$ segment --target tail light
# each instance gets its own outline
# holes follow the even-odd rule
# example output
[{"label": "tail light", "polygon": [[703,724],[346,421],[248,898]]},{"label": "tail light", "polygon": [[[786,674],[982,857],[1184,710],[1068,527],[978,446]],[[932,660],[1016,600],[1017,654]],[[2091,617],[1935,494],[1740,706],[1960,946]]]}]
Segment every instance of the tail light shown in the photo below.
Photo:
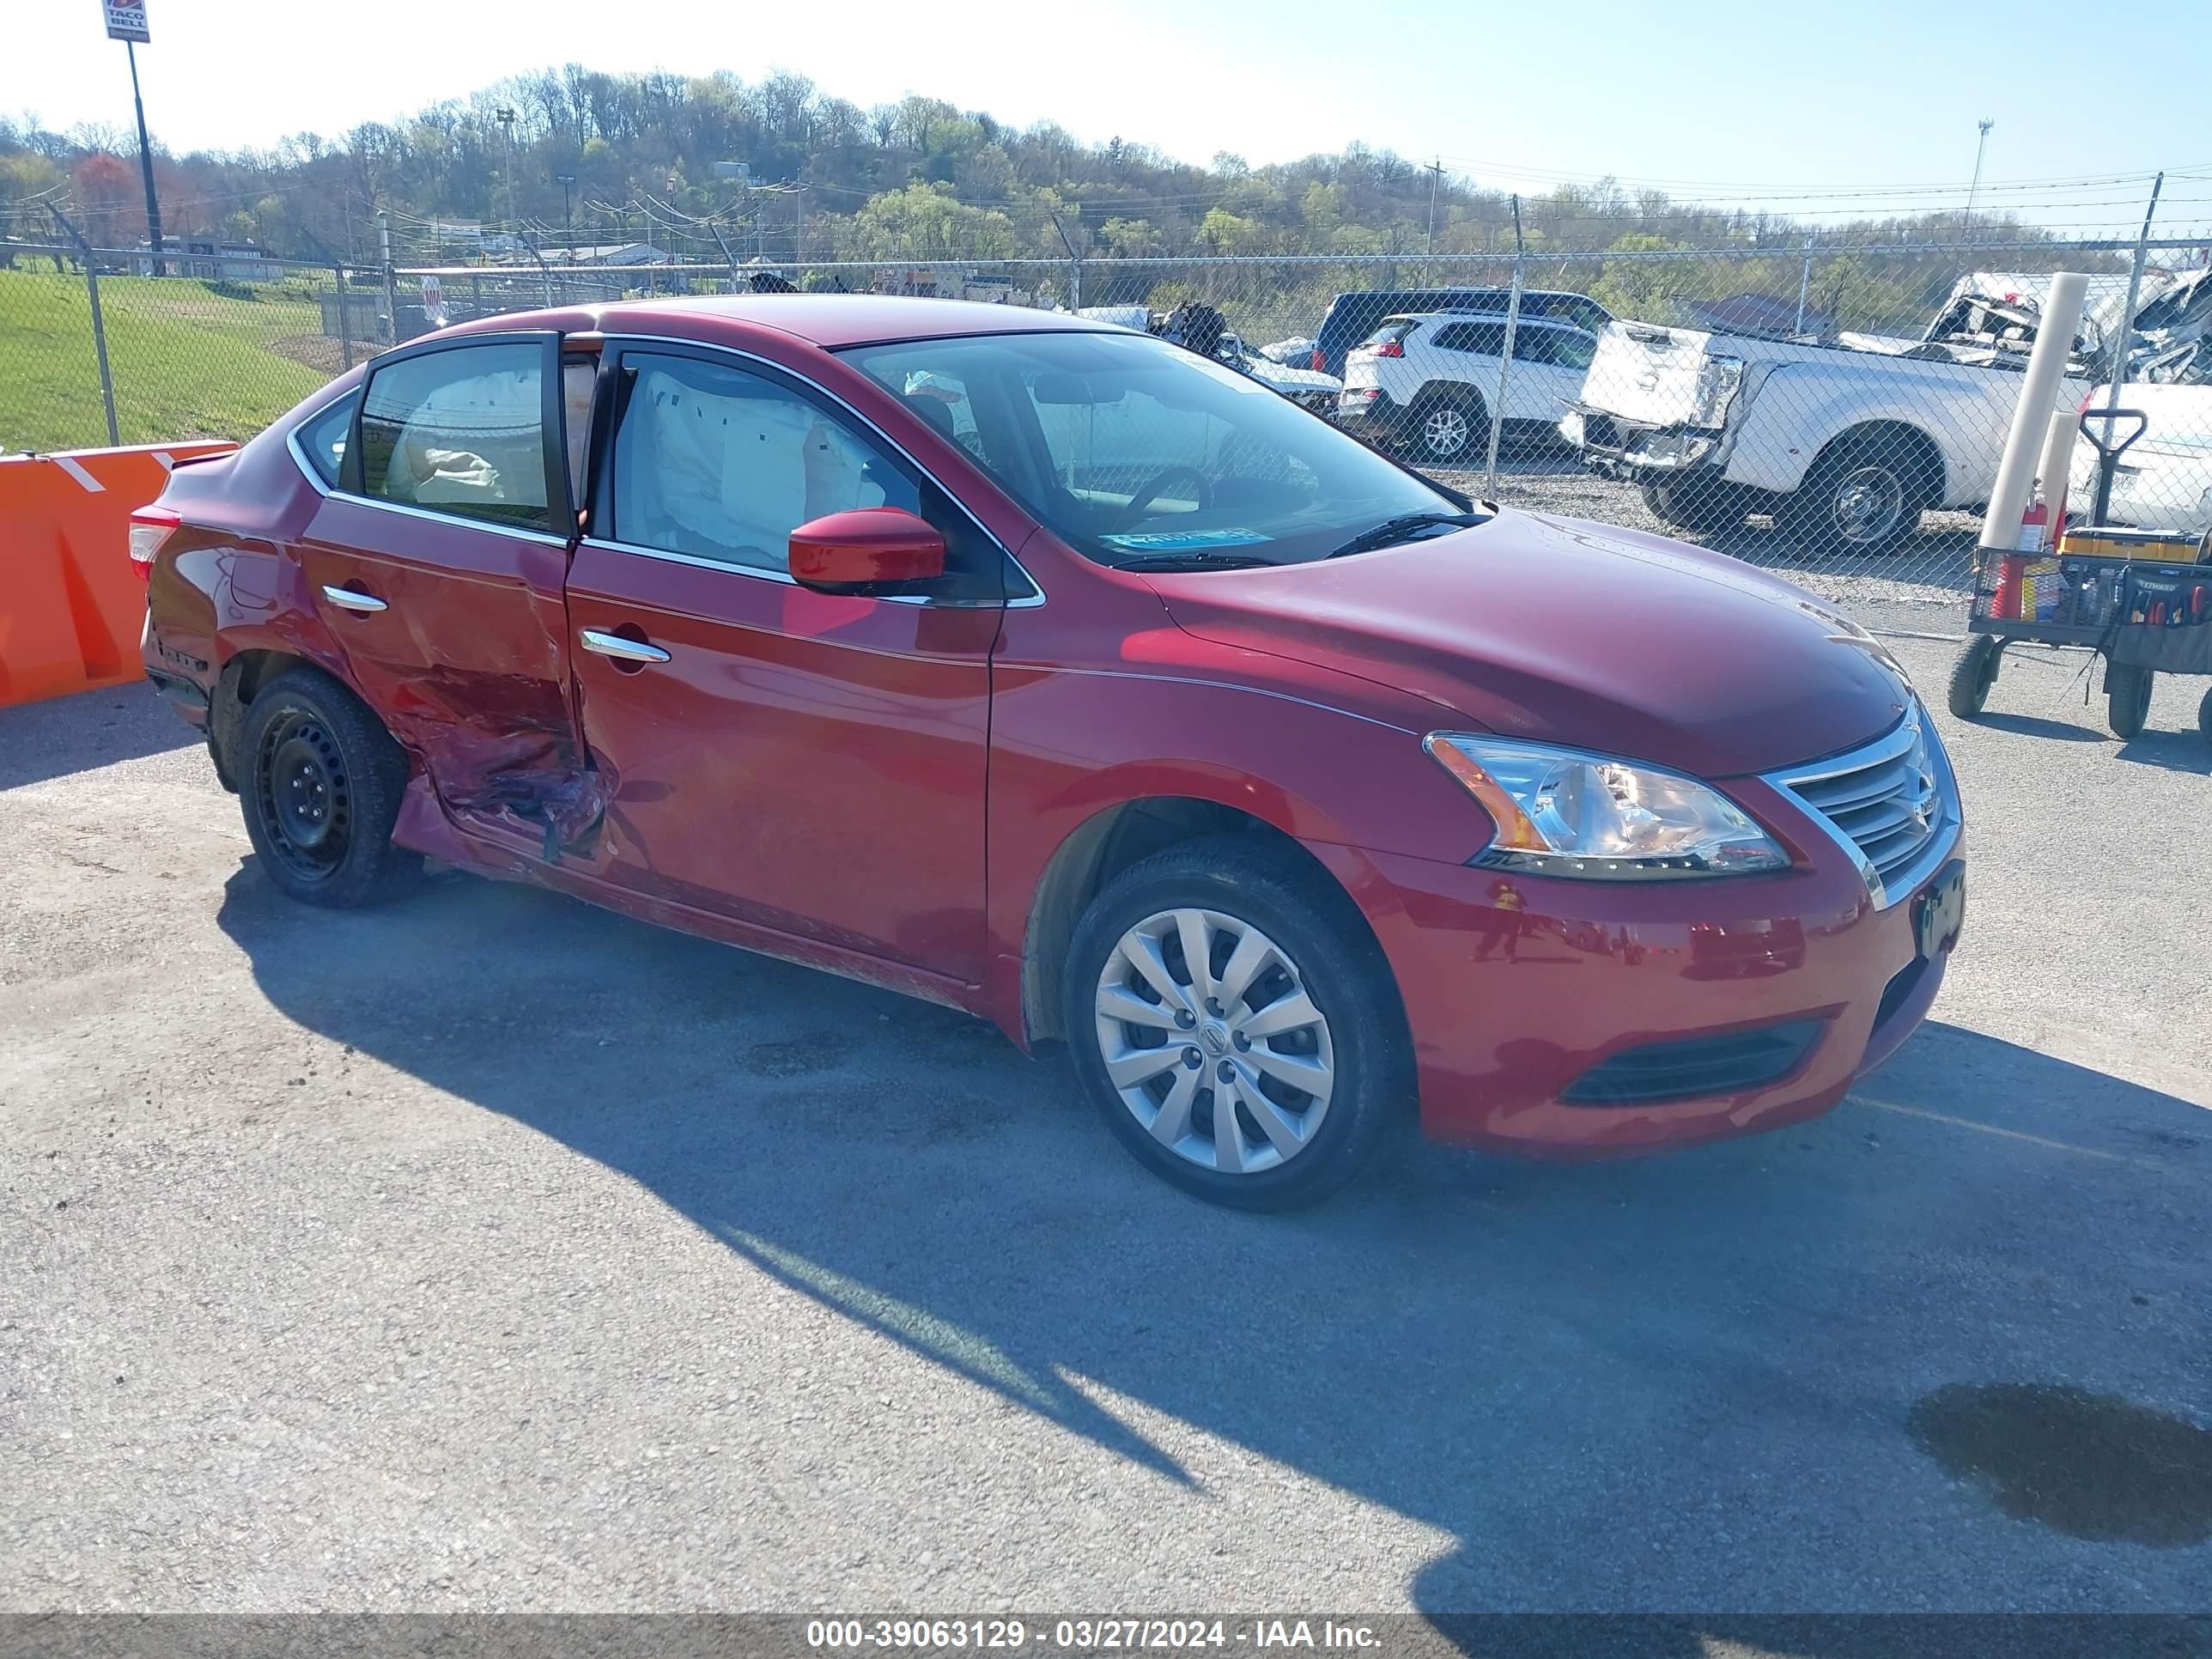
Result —
[{"label": "tail light", "polygon": [[1311,352],[1310,365],[1310,369],[1320,372],[1327,372],[1326,356],[1324,351],[1317,345]]},{"label": "tail light", "polygon": [[1378,358],[1401,358],[1405,356],[1401,343],[1395,340],[1379,343],[1371,349],[1372,355]]},{"label": "tail light", "polygon": [[181,525],[181,516],[172,509],[149,505],[135,510],[131,518],[129,534],[129,557],[143,580],[149,582],[152,567],[161,546]]}]

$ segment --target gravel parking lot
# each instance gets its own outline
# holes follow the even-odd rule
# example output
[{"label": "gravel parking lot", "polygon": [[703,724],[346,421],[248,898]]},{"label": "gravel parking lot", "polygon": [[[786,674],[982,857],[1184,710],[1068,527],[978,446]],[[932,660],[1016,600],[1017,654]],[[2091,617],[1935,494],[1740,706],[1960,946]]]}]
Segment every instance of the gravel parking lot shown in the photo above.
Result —
[{"label": "gravel parking lot", "polygon": [[[1966,792],[1973,873],[1962,952],[1926,1030],[1835,1114],[1785,1133],[1642,1162],[1545,1167],[1419,1148],[1330,1207],[1279,1220],[1211,1211],[1147,1178],[1109,1142],[1057,1062],[1026,1062],[973,1021],[518,888],[449,877],[393,909],[334,916],[289,905],[257,873],[234,802],[148,691],[106,692],[0,714],[0,1407],[12,1475],[0,1488],[0,1605],[18,1609],[1193,1609],[2143,1610],[2212,1607],[2211,940],[2200,866],[2212,754],[2192,730],[2198,684],[2165,682],[2144,737],[2120,744],[2082,703],[2078,656],[2016,653],[1979,726],[1942,720]],[[1936,702],[1953,647],[1906,637],[1898,649]],[[1932,632],[1956,613],[1869,600],[1869,620]]]}]

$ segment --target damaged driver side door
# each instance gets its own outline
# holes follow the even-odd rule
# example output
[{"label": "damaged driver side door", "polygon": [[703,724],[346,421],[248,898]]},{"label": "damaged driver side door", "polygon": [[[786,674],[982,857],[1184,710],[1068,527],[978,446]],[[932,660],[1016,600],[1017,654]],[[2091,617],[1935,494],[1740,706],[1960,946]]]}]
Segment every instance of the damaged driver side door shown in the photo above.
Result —
[{"label": "damaged driver side door", "polygon": [[462,829],[550,856],[588,834],[601,816],[596,780],[586,765],[569,692],[569,638],[563,594],[575,523],[564,434],[561,337],[549,331],[466,336],[384,356],[366,380],[336,489],[323,500],[300,546],[309,598],[358,687],[399,740],[418,757],[442,807]]}]

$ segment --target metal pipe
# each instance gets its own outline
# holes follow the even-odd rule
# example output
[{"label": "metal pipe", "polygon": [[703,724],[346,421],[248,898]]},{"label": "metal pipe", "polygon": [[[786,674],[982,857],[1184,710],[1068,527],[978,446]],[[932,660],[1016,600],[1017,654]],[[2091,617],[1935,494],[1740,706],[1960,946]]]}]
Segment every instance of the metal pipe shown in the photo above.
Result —
[{"label": "metal pipe", "polygon": [[2134,337],[2135,317],[2150,241],[2150,227],[2162,186],[2163,171],[2155,176],[2142,227],[2136,246],[2129,284],[2119,324],[2112,346],[2106,407],[2109,410],[2118,409],[2120,391],[2129,364],[2129,350]]},{"label": "metal pipe", "polygon": [[1512,364],[1523,285],[1525,248],[1522,237],[1520,198],[1516,193],[1512,199],[1516,250],[1513,264],[1500,365],[1500,374],[1492,409],[1486,466],[1485,499],[1497,500],[1498,465],[1509,380]]},{"label": "metal pipe", "polygon": [[2039,321],[1979,539],[1982,550],[2015,553],[2039,456],[2048,442],[2050,421],[2060,383],[2069,361],[2088,278],[2081,272],[2061,272],[2055,276]]}]

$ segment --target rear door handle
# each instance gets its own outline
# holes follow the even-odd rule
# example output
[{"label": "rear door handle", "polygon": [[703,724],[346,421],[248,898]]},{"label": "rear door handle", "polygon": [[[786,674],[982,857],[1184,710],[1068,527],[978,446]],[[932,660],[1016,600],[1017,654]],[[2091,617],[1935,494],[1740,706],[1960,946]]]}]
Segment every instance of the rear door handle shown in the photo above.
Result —
[{"label": "rear door handle", "polygon": [[386,602],[372,595],[337,586],[325,585],[321,591],[326,601],[342,609],[363,614],[380,612],[388,609]]},{"label": "rear door handle", "polygon": [[657,664],[669,662],[671,654],[665,650],[647,643],[605,631],[586,629],[580,630],[580,641],[586,650],[617,660],[639,664]]}]

